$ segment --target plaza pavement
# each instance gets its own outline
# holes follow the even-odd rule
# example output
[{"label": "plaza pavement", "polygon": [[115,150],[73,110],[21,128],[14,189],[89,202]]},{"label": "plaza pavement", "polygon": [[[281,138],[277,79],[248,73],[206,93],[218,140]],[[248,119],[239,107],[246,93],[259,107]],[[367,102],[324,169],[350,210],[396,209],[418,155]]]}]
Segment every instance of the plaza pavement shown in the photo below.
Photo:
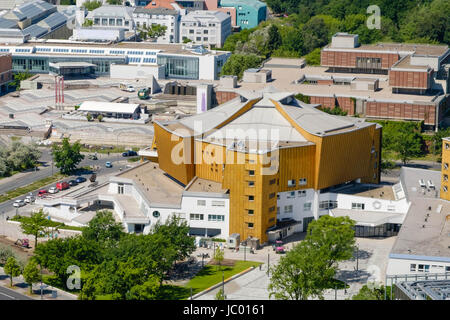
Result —
[{"label": "plaza pavement", "polygon": [[[387,265],[389,253],[395,241],[396,237],[391,237],[384,239],[379,239],[357,238],[356,242],[358,246],[358,260],[354,258],[340,263],[337,275],[338,279],[346,282],[350,287],[345,290],[327,290],[324,295],[324,299],[329,300],[340,300],[351,299],[368,280],[373,281],[377,281],[381,284],[384,282],[385,272]],[[226,296],[228,300],[270,300],[268,289],[269,281],[267,274],[267,257],[269,253],[270,265],[277,264],[281,256],[273,252],[271,247],[265,247],[254,254],[246,255],[247,260],[263,262],[261,269],[256,268],[237,278],[226,283],[224,287]],[[214,300],[217,293],[222,287],[219,287],[203,295],[197,297],[196,300]],[[226,249],[224,258],[231,259],[245,260],[243,253],[236,253]],[[298,243],[304,234],[297,234],[295,240],[286,244],[289,250],[293,244]],[[207,252],[212,256],[212,249],[199,248],[198,251]],[[358,270],[355,269],[358,264]]]}]

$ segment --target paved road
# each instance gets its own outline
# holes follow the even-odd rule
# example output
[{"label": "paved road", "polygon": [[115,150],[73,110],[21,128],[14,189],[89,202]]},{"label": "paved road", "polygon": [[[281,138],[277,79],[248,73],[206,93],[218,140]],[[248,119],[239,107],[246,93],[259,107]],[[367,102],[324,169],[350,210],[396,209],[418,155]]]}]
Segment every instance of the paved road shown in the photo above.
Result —
[{"label": "paved road", "polygon": [[[6,183],[0,184],[0,194],[5,193],[11,190],[19,188],[30,184],[36,181],[44,178],[49,177],[53,174],[58,172],[58,167],[57,169],[54,165],[52,169],[51,157],[48,150],[44,150],[42,155],[41,160],[44,164],[36,171],[32,171],[28,173],[21,175],[19,178],[15,179],[13,183]],[[103,172],[106,171],[113,171],[113,168],[107,168],[104,166],[106,161],[114,162],[125,159],[121,155],[115,154],[109,156],[105,155],[99,156],[99,160],[93,160],[87,159],[87,154],[85,154],[85,158],[79,165],[80,167],[87,166],[96,165],[101,167]]]},{"label": "paved road", "polygon": [[33,300],[33,299],[27,296],[16,292],[7,288],[0,286],[0,300]]},{"label": "paved road", "polygon": [[[115,161],[122,161],[126,159],[120,155],[115,154],[110,156],[104,155],[98,155],[99,160],[92,160],[86,159],[81,162],[80,166],[88,166],[92,165],[99,166],[100,168],[96,176],[116,174],[123,165],[115,165]],[[43,178],[51,176],[51,167],[47,167],[19,178],[13,183],[7,183],[3,185],[0,185],[0,193],[3,192],[21,187]],[[1,203],[0,204],[0,215],[13,209],[12,204],[17,199],[23,199],[27,196],[24,195],[17,198]],[[113,163],[113,168],[106,168],[104,165],[107,160]],[[75,176],[63,178],[64,181],[68,181],[77,177]],[[81,175],[88,179],[91,175],[90,173],[82,174]],[[19,209],[19,213],[24,208],[26,209],[27,205]],[[46,187],[48,188],[57,184],[54,183]],[[34,190],[32,194],[36,194],[38,190]],[[56,167],[54,172],[58,172]]]}]

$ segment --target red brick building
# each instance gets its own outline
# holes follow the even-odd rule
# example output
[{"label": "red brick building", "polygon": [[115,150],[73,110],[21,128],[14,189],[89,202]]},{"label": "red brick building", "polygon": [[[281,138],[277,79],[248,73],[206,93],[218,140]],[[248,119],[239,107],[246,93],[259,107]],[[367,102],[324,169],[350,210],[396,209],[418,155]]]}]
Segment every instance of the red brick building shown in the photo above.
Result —
[{"label": "red brick building", "polygon": [[0,54],[0,93],[3,94],[8,92],[8,84],[13,80],[12,69],[12,55],[10,54]]}]

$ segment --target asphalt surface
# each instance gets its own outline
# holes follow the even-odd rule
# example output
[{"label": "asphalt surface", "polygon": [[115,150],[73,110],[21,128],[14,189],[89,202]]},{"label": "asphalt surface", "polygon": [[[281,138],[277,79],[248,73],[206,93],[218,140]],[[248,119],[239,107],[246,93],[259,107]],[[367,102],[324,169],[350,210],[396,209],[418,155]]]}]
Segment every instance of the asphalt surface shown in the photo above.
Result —
[{"label": "asphalt surface", "polygon": [[[38,180],[52,176],[51,160],[50,151],[44,149],[40,160],[44,164],[35,172],[31,172],[28,174],[15,180],[14,183],[7,183],[0,186],[0,194],[15,189],[28,185]],[[121,167],[125,167],[123,166],[115,165],[114,162],[128,159],[128,157],[124,157],[120,154],[113,154],[109,156],[97,154],[99,160],[93,160],[87,159],[87,154],[85,154],[85,158],[79,165],[79,167],[90,166],[99,166],[101,170],[97,171],[97,176],[101,175],[117,173]],[[24,199],[28,194],[23,195],[0,204],[0,215],[13,209],[14,209],[12,205],[16,199]],[[89,183],[89,177],[93,174],[89,171],[84,173],[64,178],[62,181],[68,181],[74,179],[78,176],[83,176],[88,180],[84,184]],[[112,168],[106,168],[104,164],[108,161],[113,163]],[[45,187],[47,189],[53,186],[56,186],[56,182]],[[53,173],[57,173],[59,168],[53,167]],[[32,193],[36,196],[38,190],[34,190]],[[19,211],[27,206],[26,204],[24,207],[19,208]]]},{"label": "asphalt surface", "polygon": [[33,300],[33,299],[27,296],[16,292],[7,288],[0,286],[0,301],[3,300]]}]

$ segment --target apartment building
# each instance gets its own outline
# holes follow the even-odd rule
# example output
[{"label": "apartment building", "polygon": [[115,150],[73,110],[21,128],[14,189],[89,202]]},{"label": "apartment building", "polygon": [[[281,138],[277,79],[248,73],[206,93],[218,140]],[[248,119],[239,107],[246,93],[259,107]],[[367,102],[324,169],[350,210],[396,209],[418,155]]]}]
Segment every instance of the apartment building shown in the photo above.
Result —
[{"label": "apartment building", "polygon": [[99,27],[104,28],[122,28],[128,31],[135,31],[135,24],[133,18],[133,8],[131,7],[115,5],[102,5],[102,6],[89,12],[85,19],[93,21],[93,28]]},{"label": "apartment building", "polygon": [[179,35],[180,15],[178,11],[174,9],[161,8],[157,8],[151,9],[140,7],[136,7],[133,12],[133,18],[136,24],[137,32],[142,29],[154,25],[159,25],[167,27],[166,32],[163,36],[158,37],[156,40],[157,43],[179,43]]},{"label": "apartment building", "polygon": [[193,11],[181,17],[180,32],[181,39],[180,40],[184,42],[187,39],[191,41],[195,44],[212,45],[219,48],[222,47],[226,39],[231,33],[231,17],[224,13],[217,11]]}]

